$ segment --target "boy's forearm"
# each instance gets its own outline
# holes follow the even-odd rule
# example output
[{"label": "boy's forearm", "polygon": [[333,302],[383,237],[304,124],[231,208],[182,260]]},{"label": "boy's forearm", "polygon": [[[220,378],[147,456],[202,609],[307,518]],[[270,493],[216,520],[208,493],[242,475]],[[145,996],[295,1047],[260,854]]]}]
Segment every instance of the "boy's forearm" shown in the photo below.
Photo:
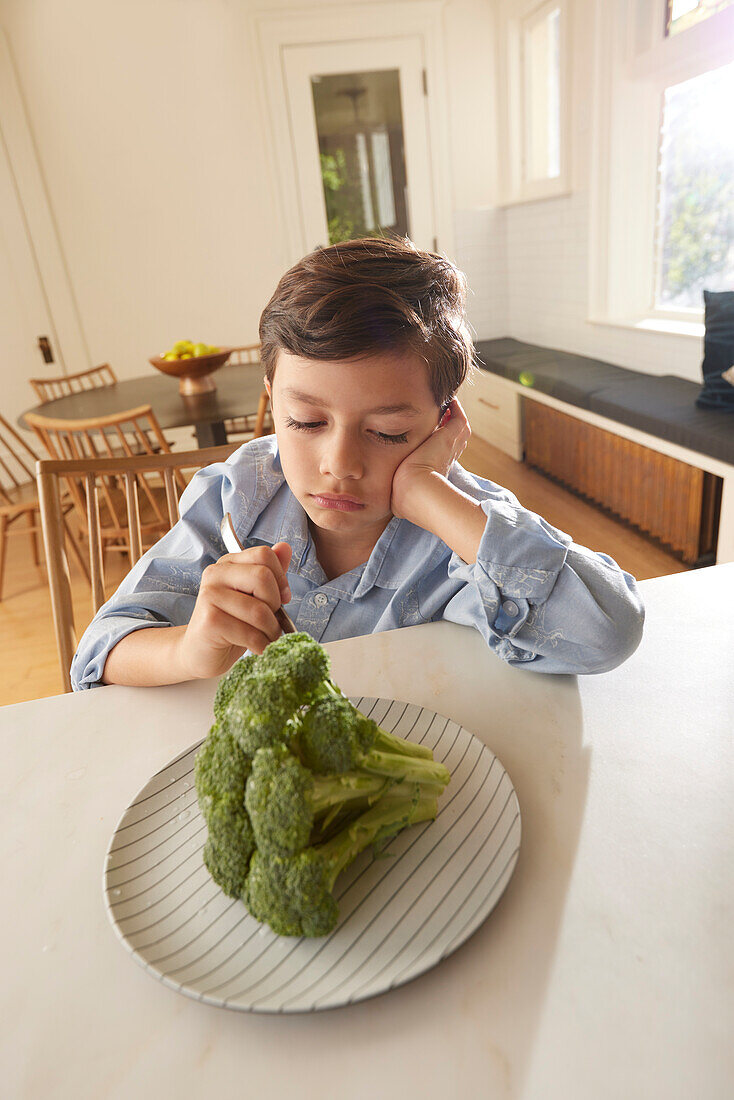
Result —
[{"label": "boy's forearm", "polygon": [[138,629],[127,635],[110,650],[105,663],[102,679],[102,683],[132,686],[156,686],[178,683],[190,679],[190,674],[182,666],[179,655],[179,644],[187,626],[149,627]]},{"label": "boy's forearm", "polygon": [[440,473],[432,471],[411,487],[409,508],[405,511],[404,518],[437,536],[468,564],[475,563],[479,546],[486,524],[486,515],[478,502],[454,486]]}]

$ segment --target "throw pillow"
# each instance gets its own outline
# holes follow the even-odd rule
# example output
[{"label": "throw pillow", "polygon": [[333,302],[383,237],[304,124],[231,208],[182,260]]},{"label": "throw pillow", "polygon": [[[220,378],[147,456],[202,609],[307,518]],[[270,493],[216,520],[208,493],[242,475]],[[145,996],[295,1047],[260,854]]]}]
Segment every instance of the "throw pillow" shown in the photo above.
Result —
[{"label": "throw pillow", "polygon": [[714,292],[704,290],[705,316],[705,331],[704,356],[702,367],[704,382],[703,387],[696,400],[696,405],[702,408],[712,408],[734,412],[734,291]]}]

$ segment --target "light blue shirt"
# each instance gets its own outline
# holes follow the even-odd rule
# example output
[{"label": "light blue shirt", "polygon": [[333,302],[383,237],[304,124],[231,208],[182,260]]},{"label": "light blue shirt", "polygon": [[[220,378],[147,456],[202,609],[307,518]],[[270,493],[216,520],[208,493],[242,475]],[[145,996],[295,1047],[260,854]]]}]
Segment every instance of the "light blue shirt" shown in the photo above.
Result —
[{"label": "light blue shirt", "polygon": [[287,576],[293,598],[286,608],[297,628],[324,642],[445,619],[478,629],[493,652],[509,664],[550,673],[601,673],[616,667],[636,649],[642,634],[644,611],[635,580],[605,554],[588,550],[521,505],[510,491],[470,473],[454,462],[447,480],[480,503],[487,519],[475,563],[467,564],[439,538],[404,519],[392,518],[377,542],[367,562],[329,581],[318,561],[305,513],[284,479],[274,435],[247,442],[226,461],[199,470],[181,496],[179,523],[142,557],[86,629],[72,663],[71,678],[75,691],[99,685],[108,652],[126,635],[139,628],[160,628],[188,623],[192,615],[203,569],[226,552],[219,531],[221,517],[229,510],[241,543],[252,546],[288,541],[293,552]]}]

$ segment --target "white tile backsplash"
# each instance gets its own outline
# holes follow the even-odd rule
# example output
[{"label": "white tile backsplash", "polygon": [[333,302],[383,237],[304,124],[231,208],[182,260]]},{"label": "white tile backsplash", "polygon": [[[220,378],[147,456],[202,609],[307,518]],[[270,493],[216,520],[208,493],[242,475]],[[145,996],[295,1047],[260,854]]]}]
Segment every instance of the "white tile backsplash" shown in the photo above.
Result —
[{"label": "white tile backsplash", "polygon": [[469,287],[467,312],[478,339],[506,336],[593,357],[652,374],[673,374],[699,382],[701,378],[702,341],[691,338],[590,323],[588,286],[589,258],[589,205],[587,193],[580,191],[568,196],[509,207],[456,211],[454,217],[455,239],[455,263],[466,273]]}]

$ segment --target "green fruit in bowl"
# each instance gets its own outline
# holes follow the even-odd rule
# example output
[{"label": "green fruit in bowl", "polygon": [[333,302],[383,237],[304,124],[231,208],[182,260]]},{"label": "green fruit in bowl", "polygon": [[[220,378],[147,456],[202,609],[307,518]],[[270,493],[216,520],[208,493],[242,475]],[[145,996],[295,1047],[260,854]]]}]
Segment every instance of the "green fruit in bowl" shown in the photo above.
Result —
[{"label": "green fruit in bowl", "polygon": [[173,361],[211,355],[219,353],[221,349],[219,347],[208,345],[203,342],[194,343],[187,340],[184,340],[175,342],[171,349],[160,354],[159,359],[166,361]]}]

